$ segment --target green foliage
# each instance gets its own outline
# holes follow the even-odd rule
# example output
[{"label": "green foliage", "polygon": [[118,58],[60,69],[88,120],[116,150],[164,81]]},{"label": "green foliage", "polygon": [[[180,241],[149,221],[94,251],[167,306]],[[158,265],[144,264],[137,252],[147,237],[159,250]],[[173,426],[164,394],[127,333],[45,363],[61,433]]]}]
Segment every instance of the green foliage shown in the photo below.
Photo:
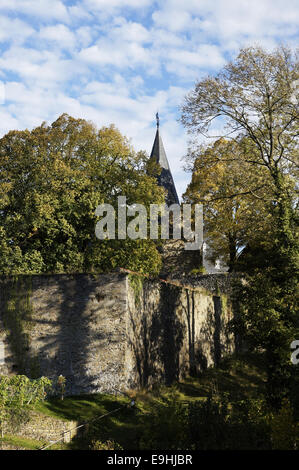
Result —
[{"label": "green foliage", "polygon": [[270,448],[270,433],[263,401],[255,399],[250,399],[234,402],[230,402],[227,396],[218,397],[209,397],[205,402],[197,402],[189,406],[189,430],[194,448],[199,450],[216,449],[237,449],[241,450],[250,449],[265,449]]},{"label": "green foliage", "polygon": [[134,274],[129,274],[128,278],[129,280],[130,285],[132,288],[134,292],[135,302],[136,306],[140,304],[140,297],[142,292],[143,286],[143,279],[141,276]]},{"label": "green foliage", "polygon": [[204,230],[209,249],[206,255],[213,263],[217,259],[221,259],[229,266],[230,270],[234,268],[239,250],[253,238],[256,239],[270,227],[271,221],[269,214],[268,201],[273,193],[273,186],[267,171],[263,168],[255,167],[246,160],[252,158],[253,149],[247,145],[244,155],[244,139],[231,141],[221,138],[211,145],[201,146],[195,154],[191,167],[192,173],[192,179],[184,195],[184,201],[192,203],[202,203],[204,214]]},{"label": "green foliage", "polygon": [[271,412],[263,399],[245,399],[238,401],[231,401],[228,395],[223,394],[214,396],[210,395],[206,400],[197,400],[190,403],[181,403],[176,395],[157,401],[149,414],[145,416],[141,445],[142,449],[164,450],[170,449],[209,450],[240,450],[295,449],[298,444],[299,433],[298,422],[296,423],[293,416],[293,410],[288,402],[284,402],[282,408],[276,413]]},{"label": "green foliage", "polygon": [[289,400],[283,399],[282,406],[278,413],[272,415],[270,419],[271,434],[272,446],[273,449],[282,450],[291,450],[298,449],[299,441],[299,422],[294,420],[294,412]]},{"label": "green foliage", "polygon": [[196,400],[190,403],[182,403],[176,395],[158,400],[153,406],[150,413],[144,416],[143,432],[140,444],[140,448],[157,450],[174,449],[209,450],[215,449],[224,450],[271,449],[271,430],[268,411],[263,400],[259,399],[246,399],[239,401],[231,401],[227,395],[210,396],[204,400]]},{"label": "green foliage", "polygon": [[213,121],[220,117],[226,121],[225,134],[235,136],[229,141],[224,136],[211,145],[205,147],[197,144],[196,139],[191,142],[187,158],[192,162],[192,180],[185,194],[185,200],[204,202],[205,229],[215,257],[222,255],[231,269],[235,266],[237,252],[242,246],[254,243],[271,243],[274,239],[272,230],[276,228],[285,234],[289,231],[290,215],[296,204],[296,178],[298,174],[298,105],[294,101],[294,87],[299,79],[298,55],[282,45],[271,53],[259,47],[249,47],[241,49],[234,61],[230,62],[214,77],[203,78],[186,97],[182,110],[182,122],[195,136],[199,133],[206,135]]},{"label": "green foliage", "polygon": [[158,400],[153,402],[150,413],[144,415],[143,420],[143,433],[140,442],[140,448],[150,450],[176,449],[176,450],[188,448],[187,423],[186,418],[187,414],[186,406],[178,400],[177,394],[174,390],[169,396],[163,396]]},{"label": "green foliage", "polygon": [[35,380],[31,380],[27,377],[23,375],[16,375],[14,376],[0,376],[0,425],[2,438],[6,429],[15,429],[28,420],[29,416],[29,406],[45,399],[47,393],[50,389],[52,384],[48,378],[44,377]]},{"label": "green foliage", "polygon": [[90,449],[93,450],[97,451],[106,450],[123,450],[123,448],[116,442],[112,440],[108,440],[104,442],[100,441],[93,441],[91,444]]},{"label": "green foliage", "polygon": [[[206,135],[214,120],[220,117],[226,120],[225,135],[237,135],[244,138],[243,154],[247,163],[262,170],[266,168],[276,186],[275,174],[278,169],[286,174],[295,175],[298,161],[298,104],[293,100],[295,86],[299,77],[298,54],[289,48],[281,46],[270,52],[259,46],[242,48],[237,57],[225,65],[216,76],[205,77],[196,83],[193,90],[186,96],[182,111],[182,122],[195,136],[199,133]],[[189,157],[198,152],[198,143],[194,139],[189,149]],[[247,151],[248,144],[252,152]],[[232,154],[231,161],[235,158]]]},{"label": "green foliage", "polygon": [[200,266],[199,268],[193,268],[190,272],[189,274],[192,275],[202,275],[207,273],[207,272],[204,266]]},{"label": "green foliage", "polygon": [[3,296],[3,305],[2,318],[4,327],[8,333],[10,345],[16,359],[19,373],[26,373],[26,367],[30,367],[36,377],[38,374],[38,364],[34,357],[29,358],[23,353],[29,349],[30,337],[29,332],[33,325],[32,320],[31,289],[32,289],[31,279],[30,275],[19,279],[17,277],[4,281]]},{"label": "green foliage", "polygon": [[[283,46],[269,52],[259,47],[242,48],[234,61],[230,62],[214,77],[208,77],[198,82],[193,90],[186,98],[183,108],[182,121],[191,132],[206,134],[213,120],[220,116],[227,121],[227,135],[236,133],[237,138],[228,143],[222,138],[200,155],[197,147],[191,146],[190,153],[197,155],[199,168],[208,162],[207,172],[213,170],[207,185],[201,174],[194,172],[193,185],[195,190],[200,189],[209,204],[213,199],[207,225],[211,232],[212,246],[215,227],[217,242],[222,235],[220,227],[228,228],[232,238],[232,253],[236,253],[236,241],[246,246],[241,262],[234,263],[234,267],[244,272],[243,278],[235,292],[235,304],[239,306],[239,316],[236,323],[236,333],[246,339],[251,348],[260,348],[266,351],[268,381],[267,399],[269,403],[278,409],[283,398],[290,395],[291,381],[290,344],[299,334],[298,314],[296,304],[298,277],[298,240],[295,235],[298,217],[295,213],[296,201],[296,176],[298,172],[298,105],[293,101],[294,87],[299,77],[298,54]],[[230,219],[227,215],[237,215],[241,207],[241,216]],[[256,204],[252,204],[252,195],[257,199]],[[215,211],[221,217],[214,220]],[[248,206],[248,196],[251,202]]]},{"label": "green foliage", "polygon": [[98,205],[104,202],[117,207],[117,196],[124,194],[127,198],[127,204],[142,203],[148,208],[150,203],[159,203],[163,201],[163,194],[154,177],[147,173],[147,158],[143,152],[136,153],[128,141],[114,126],[106,127],[98,130],[90,123],[82,119],[76,119],[64,114],[48,127],[45,123],[31,131],[11,131],[0,140],[0,272],[4,274],[93,272],[110,271],[119,265],[138,271],[156,273],[160,267],[160,257],[152,240],[109,240],[101,241],[95,238],[95,227],[97,220],[95,210]]},{"label": "green foliage", "polygon": [[[247,273],[243,274],[241,281],[236,284],[234,292],[235,304],[239,306],[239,312],[235,320],[236,333],[245,339],[251,348],[260,348],[266,351],[267,373],[267,394],[269,403],[275,407],[279,407],[284,397],[290,397],[292,382],[292,376],[295,371],[290,361],[290,343],[299,336],[299,325],[297,305],[298,263],[298,246],[291,229],[291,222],[289,219],[288,224],[280,222],[277,228],[273,232],[273,242],[272,247],[263,250],[264,256],[255,260],[251,260],[247,267]],[[259,265],[260,261],[265,265]]]}]

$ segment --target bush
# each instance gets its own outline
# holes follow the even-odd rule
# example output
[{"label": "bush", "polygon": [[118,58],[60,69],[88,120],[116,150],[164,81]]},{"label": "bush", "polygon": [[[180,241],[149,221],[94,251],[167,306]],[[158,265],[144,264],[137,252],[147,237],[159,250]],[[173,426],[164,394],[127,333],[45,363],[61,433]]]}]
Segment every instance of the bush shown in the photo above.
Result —
[{"label": "bush", "polygon": [[1,438],[8,429],[15,430],[23,424],[27,422],[29,418],[29,406],[45,399],[47,392],[51,389],[52,383],[48,378],[44,377],[35,380],[31,380],[24,375],[6,376],[0,376],[0,426]]},{"label": "bush", "polygon": [[282,406],[278,413],[274,414],[270,420],[271,432],[272,448],[279,450],[293,450],[298,448],[299,444],[299,423],[294,420],[294,414],[293,410],[289,401],[285,399],[282,404]]},{"label": "bush", "polygon": [[93,441],[91,444],[90,449],[93,450],[97,451],[106,450],[123,450],[123,449],[118,443],[113,440],[108,440],[106,441]]},{"label": "bush", "polygon": [[218,398],[209,397],[205,402],[196,402],[189,405],[188,416],[189,434],[193,449],[199,450],[222,449],[270,449],[270,431],[262,401],[258,400],[244,400],[237,402],[229,402],[226,397]]},{"label": "bush", "polygon": [[143,433],[140,442],[140,448],[149,450],[182,449],[186,449],[188,444],[187,435],[187,407],[179,401],[176,392],[172,392],[169,397],[163,397],[153,403],[152,411],[144,416],[143,423]]},{"label": "bush", "polygon": [[205,400],[200,400],[187,404],[181,403],[175,393],[168,398],[159,399],[153,406],[153,411],[145,416],[143,426],[143,433],[140,442],[140,449],[146,449],[163,450],[167,449],[202,450],[224,450],[271,449],[271,433],[270,416],[264,400],[250,399],[234,402],[230,402],[227,396],[211,397]]}]

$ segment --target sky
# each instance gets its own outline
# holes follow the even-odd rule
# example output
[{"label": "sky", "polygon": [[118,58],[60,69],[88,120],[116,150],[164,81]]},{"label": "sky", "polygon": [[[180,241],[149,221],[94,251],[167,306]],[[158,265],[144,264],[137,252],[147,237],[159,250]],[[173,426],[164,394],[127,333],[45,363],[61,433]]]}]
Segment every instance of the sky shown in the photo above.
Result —
[{"label": "sky", "polygon": [[282,43],[294,48],[298,46],[299,0],[63,0],[0,0],[0,137],[12,129],[31,129],[45,121],[50,124],[65,112],[74,117],[91,120],[98,127],[113,124],[130,139],[135,149],[150,153],[155,133],[155,114],[159,110],[161,134],[179,195],[184,192],[191,175],[183,171],[183,158],[186,153],[188,136],[179,121],[180,110],[184,97],[192,88],[196,81],[208,75],[216,74],[228,60],[233,60],[241,47],[258,44],[270,50]]}]

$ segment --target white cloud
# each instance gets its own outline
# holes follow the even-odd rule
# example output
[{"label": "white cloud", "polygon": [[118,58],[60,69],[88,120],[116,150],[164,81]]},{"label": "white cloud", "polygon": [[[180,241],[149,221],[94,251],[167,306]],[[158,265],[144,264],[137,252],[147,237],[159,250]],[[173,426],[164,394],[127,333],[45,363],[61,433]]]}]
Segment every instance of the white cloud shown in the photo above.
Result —
[{"label": "white cloud", "polygon": [[174,33],[161,28],[157,28],[155,27],[151,32],[151,36],[153,43],[156,47],[161,49],[165,48],[166,50],[169,46],[176,47],[183,47],[185,43],[184,37]]},{"label": "white cloud", "polygon": [[76,30],[74,34],[75,34],[77,41],[79,44],[81,46],[85,48],[90,45],[90,44],[93,40],[93,31],[91,27],[87,26],[82,26]]},{"label": "white cloud", "polygon": [[91,21],[92,19],[92,14],[88,12],[86,8],[83,3],[79,3],[81,4],[76,4],[68,7],[68,12],[70,16],[71,19],[77,21]]},{"label": "white cloud", "polygon": [[182,10],[169,10],[165,8],[161,10],[155,11],[152,16],[155,23],[158,27],[162,27],[168,30],[173,31],[180,31],[184,30],[189,27],[191,21],[191,17],[190,13]]},{"label": "white cloud", "polygon": [[124,17],[120,17],[114,20],[115,28],[109,28],[110,32],[110,37],[111,37],[118,41],[134,42],[138,43],[151,42],[151,34],[142,24],[134,22],[127,22]]},{"label": "white cloud", "polygon": [[[2,107],[0,105],[0,135],[3,135],[10,131],[10,130],[15,129],[19,127],[19,123],[18,120],[11,115],[10,111],[6,110]],[[23,122],[22,125],[23,127]]]},{"label": "white cloud", "polygon": [[68,20],[68,14],[67,9],[63,2],[59,0],[1,0],[0,7],[0,11],[9,11],[14,13],[23,14],[27,15],[31,17],[37,17],[47,19]]},{"label": "white cloud", "polygon": [[173,49],[168,52],[168,56],[170,60],[178,65],[179,64],[188,65],[197,67],[201,67],[203,66],[211,68],[220,67],[224,64],[225,60],[224,60],[218,47],[212,45],[206,44],[202,44],[195,51],[177,50]]},{"label": "white cloud", "polygon": [[128,42],[122,43],[116,42],[112,43],[109,39],[99,40],[97,44],[81,50],[78,57],[84,62],[105,66],[110,65],[117,68],[130,67],[144,65],[151,65],[152,63],[150,51],[139,44],[134,42]]},{"label": "white cloud", "polygon": [[72,79],[76,77],[78,81],[80,76],[84,76],[88,71],[83,64],[71,59],[66,59],[56,51],[40,50],[15,46],[7,50],[0,58],[0,69],[9,73],[17,74],[23,82],[32,86],[41,86],[53,90]]},{"label": "white cloud", "polygon": [[152,2],[152,0],[109,0],[109,2],[106,0],[83,0],[83,2],[87,8],[91,9],[110,10],[125,8],[131,8],[138,9],[143,8],[149,6]]},{"label": "white cloud", "polygon": [[71,48],[75,46],[76,42],[76,37],[74,33],[67,27],[63,24],[56,24],[56,25],[44,27],[40,29],[39,36],[40,38],[48,41],[52,41],[59,44],[63,48]]},{"label": "white cloud", "polygon": [[8,41],[17,44],[22,44],[26,38],[32,35],[36,31],[31,26],[17,18],[14,19],[8,18],[4,16],[0,16],[0,43]]},{"label": "white cloud", "polygon": [[[292,35],[298,29],[299,13],[299,5],[297,0],[263,0],[252,0],[248,1],[232,0],[212,0],[188,0],[188,2],[182,2],[179,0],[166,0],[160,3],[160,9],[153,13],[153,20],[157,26],[163,25],[164,29],[172,31],[179,22],[180,15],[183,21],[189,14],[192,18],[189,21],[184,30],[189,32],[196,40],[217,39],[222,42],[230,40],[235,40],[240,44],[244,39],[253,38],[259,35],[261,41],[269,36],[283,33],[287,37]],[[225,48],[225,43],[221,45]]]}]

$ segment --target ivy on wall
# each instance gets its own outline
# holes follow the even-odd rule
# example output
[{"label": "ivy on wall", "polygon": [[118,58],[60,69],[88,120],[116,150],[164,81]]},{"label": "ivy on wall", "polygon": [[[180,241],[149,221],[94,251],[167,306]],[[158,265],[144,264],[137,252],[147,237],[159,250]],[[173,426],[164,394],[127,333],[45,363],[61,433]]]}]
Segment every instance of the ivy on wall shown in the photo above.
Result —
[{"label": "ivy on wall", "polygon": [[32,279],[30,275],[28,276],[17,276],[3,281],[2,288],[2,313],[3,325],[6,331],[15,362],[14,367],[18,373],[27,373],[34,377],[39,375],[38,360],[34,357],[30,357],[30,332],[34,326],[33,317],[33,312],[31,300],[32,286]]}]

